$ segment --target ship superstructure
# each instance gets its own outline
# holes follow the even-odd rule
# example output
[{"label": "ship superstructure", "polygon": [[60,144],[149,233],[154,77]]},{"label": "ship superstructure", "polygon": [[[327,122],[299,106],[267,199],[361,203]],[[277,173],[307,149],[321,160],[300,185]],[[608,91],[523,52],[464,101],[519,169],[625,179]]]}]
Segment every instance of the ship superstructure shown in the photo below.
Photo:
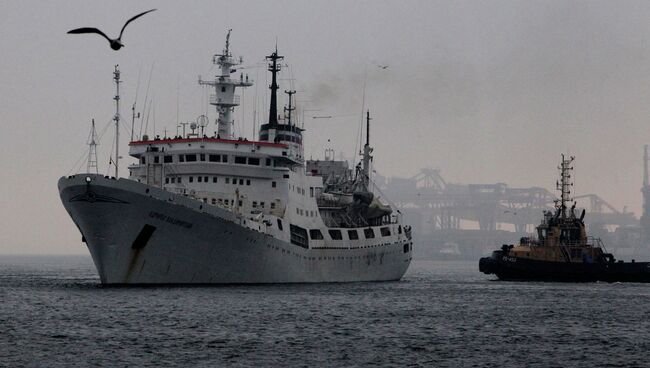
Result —
[{"label": "ship superstructure", "polygon": [[271,73],[269,120],[260,126],[258,139],[235,138],[233,134],[233,112],[240,102],[235,90],[253,85],[253,81],[242,74],[234,77],[236,61],[231,56],[229,31],[224,51],[212,58],[220,73],[211,81],[198,80],[200,84],[215,87],[215,93],[210,100],[218,112],[216,135],[209,136],[195,131],[171,138],[141,139],[130,143],[129,154],[138,161],[129,167],[129,179],[118,179],[88,174],[82,174],[60,179],[59,185],[62,201],[86,241],[103,283],[255,283],[278,282],[338,282],[400,279],[410,264],[412,253],[411,230],[402,224],[401,214],[385,204],[370,189],[370,142],[367,138],[361,164],[352,171],[346,161],[335,161],[332,154],[324,160],[304,160],[302,129],[292,121],[294,91],[288,90],[289,103],[285,110],[285,119],[279,120],[277,110],[278,75],[282,58],[276,50],[267,57],[268,69]]}]

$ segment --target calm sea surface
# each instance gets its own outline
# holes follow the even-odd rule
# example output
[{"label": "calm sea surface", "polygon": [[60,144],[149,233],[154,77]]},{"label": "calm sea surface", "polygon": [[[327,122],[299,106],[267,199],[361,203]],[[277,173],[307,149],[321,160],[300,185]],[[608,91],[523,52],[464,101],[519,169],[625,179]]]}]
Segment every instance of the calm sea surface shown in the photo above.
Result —
[{"label": "calm sea surface", "polygon": [[0,261],[0,366],[16,367],[155,366],[213,367],[218,366],[337,366],[524,367],[591,367],[650,366],[650,284],[566,284],[497,282],[477,271],[477,262],[415,262],[401,282],[344,284],[194,287],[109,288],[100,286],[90,257],[33,257],[1,256]]}]

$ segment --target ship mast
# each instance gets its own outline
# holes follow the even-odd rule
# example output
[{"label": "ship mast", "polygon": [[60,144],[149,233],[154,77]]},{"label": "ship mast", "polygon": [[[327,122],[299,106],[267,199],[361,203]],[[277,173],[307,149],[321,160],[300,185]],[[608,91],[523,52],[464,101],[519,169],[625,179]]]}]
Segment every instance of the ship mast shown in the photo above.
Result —
[{"label": "ship mast", "polygon": [[573,184],[570,179],[571,179],[571,174],[570,174],[573,169],[571,165],[575,158],[574,156],[569,157],[571,158],[565,159],[565,154],[561,154],[562,158],[561,164],[558,168],[560,171],[560,181],[556,183],[556,187],[561,193],[561,197],[559,203],[556,200],[556,207],[558,210],[561,218],[566,218],[566,202],[572,201],[572,198],[570,196],[571,192],[571,188]]},{"label": "ship mast", "polygon": [[268,69],[272,74],[272,83],[270,86],[271,93],[269,113],[269,125],[273,127],[278,125],[277,114],[277,91],[279,87],[277,83],[277,73],[280,71],[281,67],[277,62],[285,57],[278,55],[277,44],[275,51],[270,55],[265,58],[271,60],[271,62],[268,67]]},{"label": "ship mast", "polygon": [[115,65],[114,75],[114,79],[116,86],[116,94],[114,98],[116,102],[116,112],[113,120],[115,121],[115,157],[114,161],[115,167],[115,179],[119,178],[118,169],[119,171],[119,128],[120,114],[119,103],[120,97],[119,92],[120,76],[119,65]]},{"label": "ship mast", "polygon": [[370,122],[371,118],[370,117],[369,110],[367,110],[366,121],[366,142],[364,146],[363,153],[363,180],[366,190],[368,190],[370,182],[370,161],[372,160],[372,156],[370,155],[373,150],[369,144],[370,128]]},{"label": "ship mast", "polygon": [[235,61],[230,50],[230,44],[229,40],[232,29],[229,29],[226,38],[225,48],[221,54],[215,54],[213,57],[213,64],[218,65],[221,72],[213,81],[203,81],[199,76],[199,84],[213,86],[216,92],[210,96],[210,104],[216,106],[218,114],[217,123],[218,137],[224,139],[233,139],[232,127],[234,124],[234,120],[233,116],[234,108],[240,104],[240,96],[235,94],[236,87],[248,87],[253,85],[253,81],[241,74],[239,79],[231,79],[230,75],[237,70],[232,67],[243,63],[243,58],[239,57],[239,61]]},{"label": "ship mast", "polygon": [[286,124],[291,125],[292,125],[292,112],[296,109],[294,105],[293,107],[292,100],[293,95],[297,92],[294,90],[285,91],[285,93],[289,96],[288,107],[286,105],[284,108],[285,115],[287,119],[288,123]]},{"label": "ship mast", "polygon": [[641,191],[643,196],[643,200],[642,215],[640,219],[641,233],[643,244],[647,246],[650,242],[650,184],[648,170],[648,166],[650,159],[648,149],[648,145],[644,145],[643,168],[643,185]]},{"label": "ship mast", "polygon": [[87,173],[91,173],[91,171],[94,167],[95,174],[98,174],[97,155],[96,147],[97,145],[97,137],[94,118],[92,121],[92,125],[88,144],[89,146],[89,151],[87,161]]}]

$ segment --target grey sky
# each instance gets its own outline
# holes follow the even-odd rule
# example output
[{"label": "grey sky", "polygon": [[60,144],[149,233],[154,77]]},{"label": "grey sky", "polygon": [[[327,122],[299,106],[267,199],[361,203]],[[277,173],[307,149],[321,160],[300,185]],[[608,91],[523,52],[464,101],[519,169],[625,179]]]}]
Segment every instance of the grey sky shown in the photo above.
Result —
[{"label": "grey sky", "polygon": [[[180,121],[192,120],[205,111],[206,90],[196,84],[197,76],[212,77],[211,56],[222,49],[226,30],[233,27],[232,48],[235,55],[243,55],[245,65],[255,65],[277,45],[290,65],[281,78],[294,78],[299,100],[310,100],[305,108],[322,110],[306,114],[358,115],[319,120],[306,119],[306,154],[320,156],[328,138],[337,152],[353,153],[359,120],[363,81],[367,80],[366,103],[374,116],[372,133],[376,167],[383,175],[412,176],[422,167],[440,168],[447,181],[481,183],[501,181],[514,186],[542,186],[552,189],[560,152],[577,155],[575,177],[577,194],[597,193],[617,207],[640,213],[641,155],[650,128],[650,1],[325,1],[241,1],[228,3],[211,1],[66,2],[0,1],[0,74],[2,170],[0,253],[86,253],[78,232],[60,204],[56,187],[57,177],[68,174],[84,151],[91,117],[101,130],[113,115],[112,65],[120,64],[123,82],[123,118],[129,118],[140,74],[138,110],[142,108],[149,73],[153,69],[149,97],[153,102],[148,127],[175,133],[178,95]],[[251,138],[255,94],[262,103],[266,90],[266,70],[251,68],[246,72],[259,83],[245,92],[243,113],[238,113],[236,130]],[[114,38],[127,18],[149,8],[159,8],[130,24],[123,38],[126,47],[115,53],[99,35],[66,35],[71,28],[95,26]],[[106,171],[113,130],[105,135],[99,148],[100,170]],[[127,134],[123,129],[121,152],[127,152]],[[384,71],[374,64],[390,65]]]}]

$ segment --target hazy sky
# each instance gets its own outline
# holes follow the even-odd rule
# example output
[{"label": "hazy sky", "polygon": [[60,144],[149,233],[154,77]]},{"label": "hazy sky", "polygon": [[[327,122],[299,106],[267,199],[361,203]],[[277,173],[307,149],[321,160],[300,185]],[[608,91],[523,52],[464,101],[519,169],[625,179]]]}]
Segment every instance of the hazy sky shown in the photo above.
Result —
[{"label": "hazy sky", "polygon": [[[276,44],[288,65],[281,77],[283,91],[291,80],[306,111],[306,155],[321,156],[328,138],[336,151],[352,156],[356,140],[365,79],[367,105],[374,116],[372,134],[377,169],[384,175],[410,177],[423,167],[440,168],[447,181],[465,183],[505,182],[512,186],[553,186],[560,152],[576,155],[575,181],[577,194],[597,193],[617,207],[641,213],[642,144],[650,142],[650,1],[333,1],[118,1],[0,1],[0,119],[2,123],[0,167],[2,174],[0,253],[88,253],[59,200],[56,179],[69,173],[88,149],[85,145],[92,117],[102,130],[114,112],[112,66],[119,63],[122,73],[122,116],[130,122],[130,109],[138,89],[137,109],[141,111],[150,76],[148,127],[175,133],[177,117],[188,122],[206,111],[207,90],[197,85],[198,74],[210,79],[215,73],[210,56],[222,50],[226,30],[232,28],[232,51],[244,57],[245,72],[259,83],[244,92],[243,104],[236,116],[236,132],[251,137],[255,109],[266,120],[267,72],[257,66]],[[124,33],[125,48],[115,53],[99,35],[66,35],[71,28],[95,26],[114,38],[127,18],[150,8],[159,9],[133,22]],[[113,131],[109,129],[99,147],[100,170],[106,172]],[[122,129],[121,152],[126,152],[129,133]],[[332,115],[333,119],[311,119],[309,115]],[[211,122],[217,116],[212,108],[208,109]]]}]

